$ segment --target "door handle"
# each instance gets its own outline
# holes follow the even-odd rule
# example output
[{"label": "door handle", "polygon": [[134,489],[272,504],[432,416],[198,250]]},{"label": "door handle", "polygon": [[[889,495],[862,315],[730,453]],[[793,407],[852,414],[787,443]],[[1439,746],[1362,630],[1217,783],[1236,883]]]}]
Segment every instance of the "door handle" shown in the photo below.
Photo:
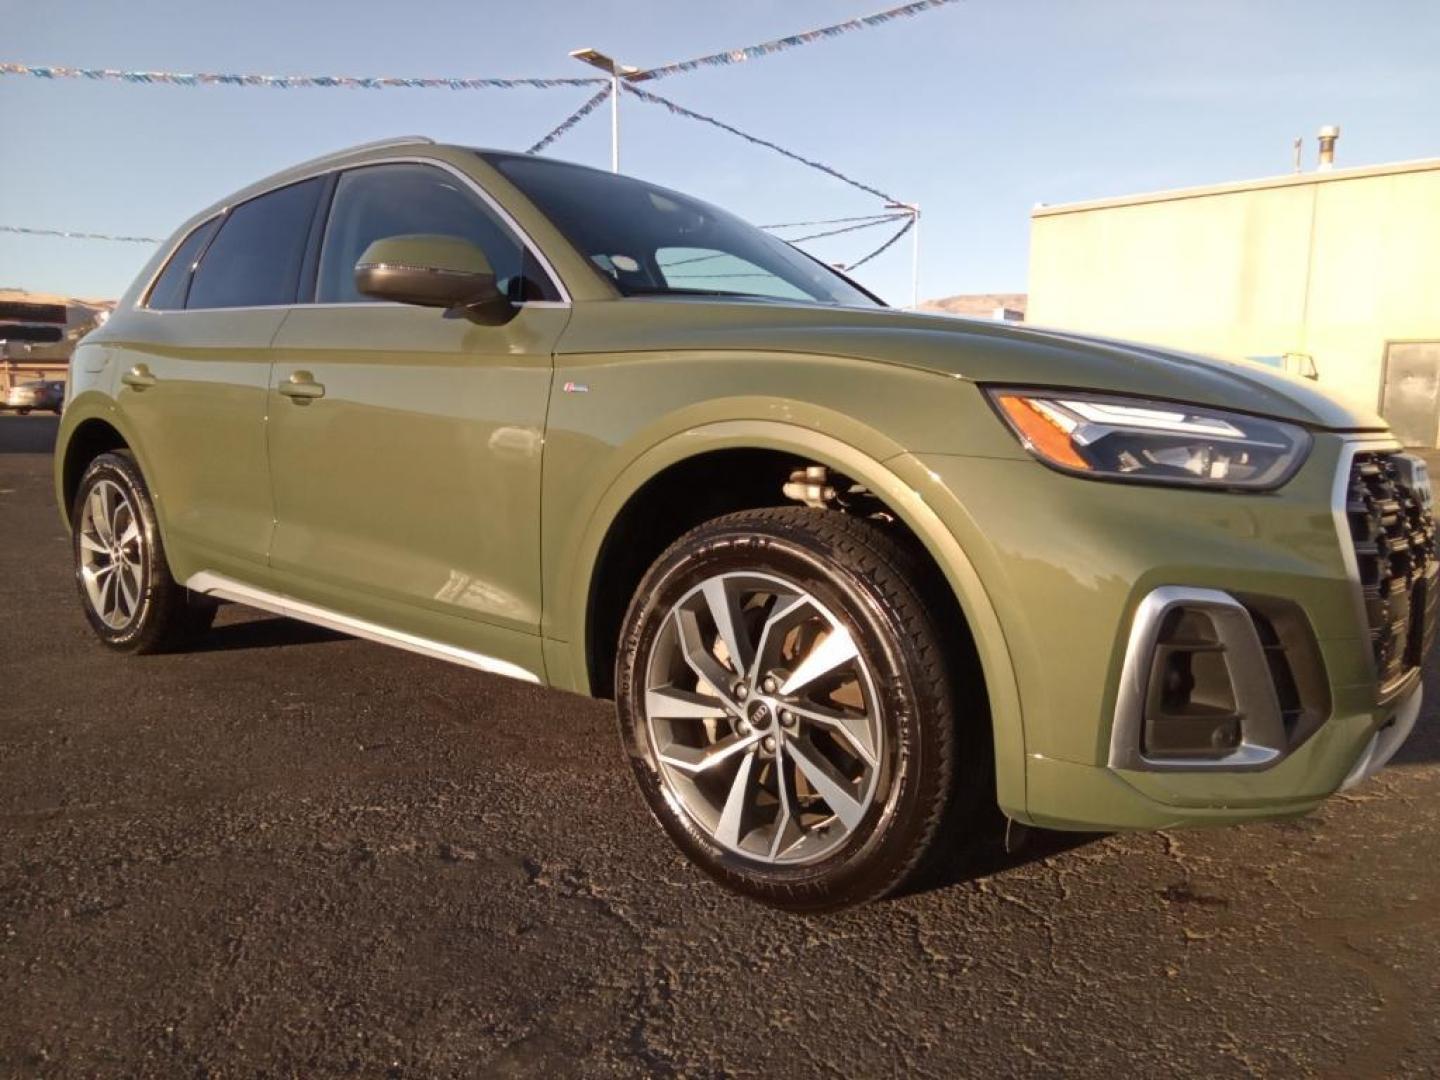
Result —
[{"label": "door handle", "polygon": [[279,393],[289,398],[297,405],[304,405],[315,399],[323,397],[325,393],[325,387],[314,380],[313,375],[307,371],[295,371],[277,387]]},{"label": "door handle", "polygon": [[121,379],[122,383],[139,391],[155,386],[158,381],[145,363],[138,363],[122,374]]}]

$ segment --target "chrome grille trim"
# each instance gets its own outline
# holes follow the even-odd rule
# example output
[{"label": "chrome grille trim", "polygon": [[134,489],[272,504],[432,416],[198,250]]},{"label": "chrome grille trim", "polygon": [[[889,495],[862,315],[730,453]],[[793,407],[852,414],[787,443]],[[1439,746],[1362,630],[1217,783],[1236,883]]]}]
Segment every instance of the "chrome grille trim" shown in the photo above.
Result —
[{"label": "chrome grille trim", "polygon": [[1432,515],[1404,481],[1394,459],[1402,448],[1391,439],[1349,441],[1341,454],[1334,488],[1334,513],[1342,553],[1353,588],[1358,622],[1370,643],[1367,655],[1380,701],[1394,697],[1412,681],[1433,638],[1440,590],[1436,588],[1440,565],[1435,546],[1435,529]]}]

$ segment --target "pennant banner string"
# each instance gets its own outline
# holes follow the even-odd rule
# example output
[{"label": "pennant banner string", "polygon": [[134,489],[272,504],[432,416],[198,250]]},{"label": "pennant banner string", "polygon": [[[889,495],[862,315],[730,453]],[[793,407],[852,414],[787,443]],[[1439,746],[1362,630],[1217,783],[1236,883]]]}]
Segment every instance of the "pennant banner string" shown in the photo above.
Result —
[{"label": "pennant banner string", "polygon": [[749,134],[714,118],[688,109],[660,96],[640,89],[629,83],[622,82],[623,89],[647,102],[665,107],[672,113],[709,124],[739,137],[750,143],[768,148],[784,156],[825,173],[849,185],[890,203],[900,201],[880,190],[849,177],[832,167],[804,157],[767,140]]},{"label": "pennant banner string", "polygon": [[773,230],[863,221],[883,220],[898,216],[891,213],[880,213],[875,214],[828,219],[760,225],[756,227],[768,230]]},{"label": "pennant banner string", "polygon": [[548,88],[597,85],[610,80],[596,77],[552,78],[461,78],[321,75],[280,76],[261,74],[219,73],[188,73],[24,65],[19,63],[0,62],[0,75],[26,75],[49,80],[66,78],[159,85],[200,86],[219,85],[284,89],[299,88],[341,88],[374,89],[406,88],[468,90],[485,89]]},{"label": "pennant banner string", "polygon": [[955,3],[960,0],[918,0],[894,8],[840,23],[742,48],[712,54],[684,61],[665,64],[628,76],[635,81],[656,79],[691,71],[703,66],[730,66],[845,34],[882,25],[896,19],[912,17],[929,10]]},{"label": "pennant banner string", "polygon": [[136,243],[159,244],[160,240],[156,238],[61,230],[0,225],[0,232],[28,235]]},{"label": "pennant banner string", "polygon": [[854,263],[843,266],[842,269],[847,273],[854,270],[882,254],[897,242],[913,228],[917,219],[914,215],[907,215],[908,219],[899,230],[879,247]]},{"label": "pennant banner string", "polygon": [[[788,239],[783,238],[785,243],[793,244],[869,228],[912,216],[908,214],[889,214],[866,219],[860,224]],[[667,278],[673,276],[669,272],[673,267],[731,257],[730,253],[721,252],[712,254],[691,257],[660,265]],[[702,276],[725,277],[772,276],[767,274],[758,275],[738,274],[718,274],[714,275],[680,275],[685,277]],[[886,245],[893,242],[893,238]]]},{"label": "pennant banner string", "polygon": [[[143,71],[0,62],[0,75],[30,76],[43,79],[79,79],[153,85],[266,87],[279,89],[302,88],[347,88],[370,89],[409,88],[458,90],[540,88],[597,85],[609,80],[593,77],[532,78],[424,77],[323,75],[283,76],[253,73]],[[860,30],[876,27],[897,19],[911,17],[961,0],[918,0],[900,6],[817,29],[749,46],[658,66],[627,77],[636,81],[662,78],[708,66],[728,66]]]},{"label": "pennant banner string", "polygon": [[604,88],[590,98],[578,109],[527,150],[527,154],[537,154],[560,138],[609,98],[614,88],[608,83]]},{"label": "pennant banner string", "polygon": [[711,280],[734,279],[762,279],[775,280],[775,275],[763,272],[748,272],[746,273],[732,273],[710,274],[706,273],[690,274],[666,274],[667,280]]},{"label": "pennant banner string", "polygon": [[[25,227],[0,224],[0,232],[15,234],[80,239],[135,243],[157,244],[161,242],[160,238]],[[834,219],[838,221],[860,221],[860,224],[789,239],[788,243],[796,243],[840,234],[876,226],[908,216],[903,214],[889,214],[859,219]],[[528,152],[535,153],[572,126],[576,120],[599,105],[610,93],[608,88],[589,101],[584,107]],[[696,257],[667,264],[673,266],[725,257],[721,254]],[[779,226],[767,226],[764,228],[775,228]]]},{"label": "pennant banner string", "polygon": [[829,237],[851,232],[870,228],[912,216],[908,214],[892,214],[861,223],[792,238],[785,238],[787,243],[795,244],[820,238]]}]

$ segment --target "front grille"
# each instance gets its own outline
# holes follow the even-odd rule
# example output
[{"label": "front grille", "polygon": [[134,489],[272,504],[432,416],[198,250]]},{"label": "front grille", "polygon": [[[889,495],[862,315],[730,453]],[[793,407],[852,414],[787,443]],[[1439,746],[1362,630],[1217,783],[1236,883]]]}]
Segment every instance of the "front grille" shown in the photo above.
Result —
[{"label": "front grille", "polygon": [[1436,529],[1431,511],[1407,482],[1407,463],[1392,453],[1366,453],[1356,454],[1351,469],[1345,510],[1350,527],[1381,695],[1388,696],[1420,666],[1434,638],[1440,591],[1436,586],[1440,565],[1436,550]]}]

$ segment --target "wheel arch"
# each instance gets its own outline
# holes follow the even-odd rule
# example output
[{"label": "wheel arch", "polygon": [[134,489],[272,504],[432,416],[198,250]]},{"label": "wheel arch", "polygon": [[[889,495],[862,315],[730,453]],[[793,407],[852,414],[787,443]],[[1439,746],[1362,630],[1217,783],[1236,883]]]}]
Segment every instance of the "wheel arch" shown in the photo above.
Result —
[{"label": "wheel arch", "polygon": [[[564,640],[564,661],[550,674],[553,682],[592,696],[606,696],[611,681],[620,620],[633,592],[633,565],[616,575],[613,553],[628,550],[636,564],[654,545],[625,548],[625,524],[646,513],[658,488],[663,496],[669,478],[684,477],[700,463],[718,460],[721,455],[750,455],[754,460],[824,465],[865,486],[914,540],[923,555],[945,581],[972,640],[988,700],[995,751],[997,790],[1002,807],[1024,807],[1024,742],[1017,681],[999,619],[972,562],[940,517],[896,468],[915,464],[902,452],[882,458],[825,433],[776,421],[738,420],[711,423],[688,429],[644,450],[619,473],[599,501],[576,551],[575,570],[568,597],[569,624],[553,628]],[[775,483],[772,499],[741,504],[720,502],[720,513],[757,506],[790,504]],[[671,541],[689,528],[684,513],[671,530]],[[624,589],[623,603],[612,594]]]},{"label": "wheel arch", "polygon": [[[117,450],[126,450],[134,456],[142,475],[148,480],[151,474],[142,448],[112,400],[98,391],[79,395],[65,408],[56,442],[54,469],[54,485],[59,512],[66,527],[70,529],[74,499],[86,468],[100,454]],[[163,529],[163,513],[156,499],[157,513]]]},{"label": "wheel arch", "polygon": [[71,431],[63,449],[63,455],[57,455],[57,499],[62,516],[68,526],[73,527],[73,507],[83,474],[93,460],[104,453],[130,448],[129,443],[117,427],[106,418],[92,417],[82,421]]}]

